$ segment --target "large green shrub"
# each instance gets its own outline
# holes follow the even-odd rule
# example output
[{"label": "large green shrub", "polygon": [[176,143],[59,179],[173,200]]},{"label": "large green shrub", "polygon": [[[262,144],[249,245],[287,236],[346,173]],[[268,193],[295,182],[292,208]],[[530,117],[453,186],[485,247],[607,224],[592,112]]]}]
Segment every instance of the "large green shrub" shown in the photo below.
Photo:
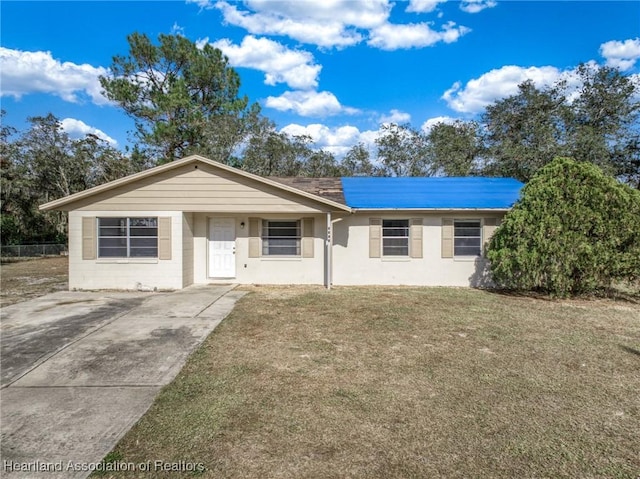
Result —
[{"label": "large green shrub", "polygon": [[537,290],[560,296],[589,293],[608,287],[618,281],[634,281],[640,278],[640,192],[629,187],[606,175],[595,165],[566,158],[557,158],[540,170],[522,190],[520,199],[507,215],[490,242],[487,255],[491,263],[492,279],[498,287],[521,290]]}]

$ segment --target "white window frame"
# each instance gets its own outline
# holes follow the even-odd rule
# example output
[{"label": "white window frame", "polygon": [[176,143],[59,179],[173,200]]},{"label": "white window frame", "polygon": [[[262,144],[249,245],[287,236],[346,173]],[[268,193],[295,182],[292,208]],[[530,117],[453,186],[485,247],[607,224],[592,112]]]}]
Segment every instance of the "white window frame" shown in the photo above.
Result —
[{"label": "white window frame", "polygon": [[[262,219],[261,226],[261,256],[266,258],[279,257],[285,257],[298,258],[302,256],[302,219]],[[276,254],[268,252],[270,248],[277,248],[277,246],[269,245],[269,240],[274,239],[295,239],[296,254]],[[269,231],[277,227],[269,226],[270,223],[295,223],[296,236],[279,236],[275,235],[271,236],[268,235]],[[293,229],[294,225],[287,227],[282,227],[282,229]]]},{"label": "white window frame", "polygon": [[[454,257],[461,258],[476,258],[482,256],[483,232],[483,223],[481,219],[473,218],[467,219],[454,219],[453,232],[453,253]],[[456,254],[456,238],[478,238],[478,254]],[[478,236],[461,236],[456,235],[456,228],[458,223],[471,223],[469,222],[477,223],[479,232]],[[471,247],[466,246],[467,249]]]},{"label": "white window frame", "polygon": [[[410,246],[411,224],[410,219],[400,218],[388,218],[382,219],[381,228],[381,257],[386,258],[406,258],[410,256]],[[385,254],[385,239],[405,239],[406,243],[406,254]],[[402,229],[402,228],[406,229],[406,235],[402,236],[394,235],[385,236],[385,230],[393,230]],[[389,226],[385,227],[385,222],[389,222],[391,221],[399,221],[406,222],[406,226]],[[387,246],[390,248],[403,248],[403,246]]]},{"label": "white window frame", "polygon": [[[158,233],[159,223],[159,218],[154,216],[144,217],[110,217],[100,217],[96,218],[97,226],[97,244],[96,246],[98,259],[120,259],[124,258],[129,259],[158,259],[159,247],[159,237]],[[126,243],[126,256],[103,256],[101,253],[101,247],[100,243],[102,239],[112,239],[117,238],[125,239]],[[131,238],[142,239],[154,239],[155,237],[156,242],[155,246],[156,254],[152,256],[131,256]],[[131,236],[131,221],[140,219],[147,220],[155,220],[156,226],[156,234],[148,236],[137,235]],[[123,228],[120,226],[101,226],[101,220],[125,220],[125,235],[117,236],[103,236],[101,233],[101,228]],[[152,226],[133,226],[133,228],[155,228]],[[153,246],[149,246],[146,248],[153,248]],[[110,248],[105,245],[104,248]]]}]

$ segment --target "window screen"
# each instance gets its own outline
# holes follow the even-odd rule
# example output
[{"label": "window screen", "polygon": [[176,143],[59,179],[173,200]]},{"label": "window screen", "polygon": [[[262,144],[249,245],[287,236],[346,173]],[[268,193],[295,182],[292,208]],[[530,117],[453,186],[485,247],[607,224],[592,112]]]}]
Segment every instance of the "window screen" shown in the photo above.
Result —
[{"label": "window screen", "polygon": [[402,220],[382,220],[382,250],[383,256],[409,256],[409,219]]},{"label": "window screen", "polygon": [[158,257],[158,221],[156,217],[148,218],[98,218],[98,246],[99,258]]},{"label": "window screen", "polygon": [[301,236],[300,221],[278,220],[263,220],[262,235],[262,254],[265,256],[299,256],[301,253]]},{"label": "window screen", "polygon": [[456,220],[454,223],[454,256],[479,256],[481,253],[481,224],[480,220]]}]

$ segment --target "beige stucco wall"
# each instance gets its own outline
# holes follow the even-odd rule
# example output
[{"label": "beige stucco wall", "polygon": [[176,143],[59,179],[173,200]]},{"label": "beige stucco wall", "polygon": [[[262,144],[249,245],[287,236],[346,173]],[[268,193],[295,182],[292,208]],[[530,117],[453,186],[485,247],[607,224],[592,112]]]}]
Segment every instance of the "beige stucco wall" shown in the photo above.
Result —
[{"label": "beige stucco wall", "polygon": [[[236,241],[236,277],[233,282],[244,284],[324,284],[324,271],[326,219],[324,215],[301,214],[287,214],[267,213],[246,215],[240,215],[205,213],[194,213],[194,283],[199,284],[222,282],[229,283],[229,279],[217,279],[209,277],[208,262],[209,220],[213,217],[235,217]],[[249,216],[267,219],[300,219],[304,217],[314,217],[314,258],[285,258],[271,257],[249,258],[248,251]],[[243,222],[244,228],[240,227]]]},{"label": "beige stucco wall", "polygon": [[[69,217],[69,289],[127,289],[134,290],[139,288],[178,289],[183,287],[183,270],[182,266],[183,250],[183,237],[182,233],[183,219],[183,212],[150,210],[137,210],[124,213],[106,210],[93,210],[89,211],[70,211]],[[172,235],[171,260],[145,259],[108,259],[82,260],[82,216],[97,217],[111,217],[134,216],[145,217],[149,216],[172,217]]]},{"label": "beige stucco wall", "polygon": [[[414,285],[437,286],[480,286],[478,273],[486,266],[486,261],[478,258],[441,258],[442,218],[468,219],[501,218],[503,213],[447,213],[358,213],[348,216],[334,224],[333,246],[333,285]],[[369,221],[370,217],[396,219],[423,218],[423,258],[369,258]]]},{"label": "beige stucco wall", "polygon": [[[245,215],[225,213],[187,213],[171,211],[143,210],[126,212],[127,216],[168,216],[172,218],[172,260],[144,259],[108,259],[82,260],[82,216],[101,217],[124,215],[110,210],[70,211],[69,218],[69,289],[136,289],[141,286],[145,288],[178,289],[192,284],[225,283],[231,281],[242,284],[325,284],[325,252],[326,218],[325,214],[288,214],[268,213]],[[408,215],[400,213],[381,214],[361,213],[345,215],[333,222],[333,262],[332,281],[334,285],[414,285],[437,286],[478,286],[485,261],[479,258],[441,258],[442,218],[481,219],[492,217],[501,218],[503,213],[413,213]],[[249,216],[270,219],[300,219],[304,217],[314,217],[314,258],[281,258],[275,257],[248,258]],[[369,221],[370,217],[383,218],[423,218],[423,258],[369,258]],[[209,220],[216,217],[234,217],[236,232],[236,278],[215,279],[209,276]]]}]

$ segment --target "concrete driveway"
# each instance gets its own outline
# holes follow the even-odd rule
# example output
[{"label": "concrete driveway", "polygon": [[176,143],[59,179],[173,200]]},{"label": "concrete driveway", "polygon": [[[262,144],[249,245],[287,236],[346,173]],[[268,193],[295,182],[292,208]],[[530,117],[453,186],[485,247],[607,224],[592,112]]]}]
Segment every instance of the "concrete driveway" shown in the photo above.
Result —
[{"label": "concrete driveway", "polygon": [[[61,292],[2,308],[0,419],[1,437],[0,471],[15,477],[86,477],[90,472],[80,470],[85,464],[98,463],[151,405],[159,390],[176,376],[191,353],[232,309],[237,299],[244,294],[228,286],[198,286],[172,293],[93,293]],[[18,472],[14,469],[25,467],[30,470]],[[42,468],[53,468],[53,473]]]}]

